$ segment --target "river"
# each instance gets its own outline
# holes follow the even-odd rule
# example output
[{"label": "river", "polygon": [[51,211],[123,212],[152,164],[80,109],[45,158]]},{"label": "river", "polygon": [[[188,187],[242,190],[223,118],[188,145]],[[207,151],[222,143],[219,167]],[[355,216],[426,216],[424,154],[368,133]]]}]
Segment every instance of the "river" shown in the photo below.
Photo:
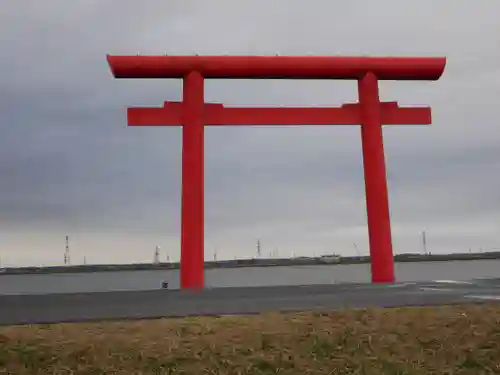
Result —
[{"label": "river", "polygon": [[[127,290],[145,290],[160,289],[162,281],[167,281],[170,289],[179,289],[179,270],[142,270],[140,271],[121,271],[109,272],[24,275],[0,275],[0,294],[35,294],[112,291]],[[370,272],[368,264],[354,264],[352,265],[324,265],[302,266],[227,268],[206,270],[206,287],[274,286],[281,285],[324,284],[350,282],[370,282]],[[422,262],[414,263],[396,263],[396,276],[398,281],[458,280],[463,281],[479,278],[500,278],[500,260],[468,260],[466,261]]]}]

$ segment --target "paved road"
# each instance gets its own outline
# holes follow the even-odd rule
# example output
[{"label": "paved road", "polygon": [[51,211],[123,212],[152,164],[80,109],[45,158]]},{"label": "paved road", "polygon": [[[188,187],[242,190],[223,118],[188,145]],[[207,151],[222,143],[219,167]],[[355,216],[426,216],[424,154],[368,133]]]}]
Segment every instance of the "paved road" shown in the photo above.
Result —
[{"label": "paved road", "polygon": [[386,307],[466,303],[490,300],[500,300],[500,279],[488,279],[486,280],[474,280],[468,283],[444,281],[420,283],[404,283],[385,285],[355,284],[320,285],[273,287],[225,288],[207,289],[199,293],[175,290],[165,290],[61,294],[35,295],[8,295],[0,296],[0,325],[70,322],[117,319],[131,319],[201,315],[248,314],[273,311],[328,310],[352,307]]}]

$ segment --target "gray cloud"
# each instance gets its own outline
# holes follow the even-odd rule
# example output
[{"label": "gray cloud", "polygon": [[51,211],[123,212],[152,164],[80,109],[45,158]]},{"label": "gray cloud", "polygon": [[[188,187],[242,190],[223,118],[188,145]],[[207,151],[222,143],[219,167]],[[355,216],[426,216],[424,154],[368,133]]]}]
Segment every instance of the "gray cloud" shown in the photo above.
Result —
[{"label": "gray cloud", "polygon": [[[448,63],[443,79],[432,83],[382,82],[381,98],[399,101],[401,105],[432,105],[434,124],[429,127],[388,126],[384,129],[396,251],[419,251],[418,233],[425,228],[436,252],[500,246],[498,226],[500,138],[495,121],[500,95],[500,29],[497,18],[500,7],[497,1],[483,1],[480,5],[464,1],[404,3],[386,0],[369,5],[365,0],[334,5],[325,1],[305,8],[301,1],[253,2],[132,1],[51,0],[47,2],[6,0],[0,15],[0,112],[2,116],[0,146],[0,222],[3,232],[2,261],[10,264],[61,263],[64,235],[72,235],[75,255],[99,262],[149,260],[155,244],[161,244],[178,258],[180,198],[180,128],[126,128],[125,107],[156,104],[180,98],[180,81],[113,80],[105,61],[105,53],[120,54],[224,54],[302,54],[447,55]],[[216,246],[220,257],[251,256],[257,236],[268,247],[277,247],[284,253],[352,252],[354,242],[367,251],[367,236],[359,127],[303,127],[289,128],[206,128],[206,192],[207,258]],[[354,82],[208,81],[206,100],[236,105],[336,105],[357,100]]]}]

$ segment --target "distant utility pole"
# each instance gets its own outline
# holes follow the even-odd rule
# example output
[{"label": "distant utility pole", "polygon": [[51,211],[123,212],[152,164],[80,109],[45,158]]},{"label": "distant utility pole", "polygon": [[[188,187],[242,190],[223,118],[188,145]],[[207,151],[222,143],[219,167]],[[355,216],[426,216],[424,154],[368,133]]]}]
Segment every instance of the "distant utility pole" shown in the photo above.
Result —
[{"label": "distant utility pole", "polygon": [[214,249],[213,256],[213,260],[216,261],[217,261],[217,249]]},{"label": "distant utility pole", "polygon": [[70,259],[69,242],[69,236],[66,236],[66,241],[64,257],[64,263],[65,265],[69,265],[70,263]]},{"label": "distant utility pole", "polygon": [[83,264],[86,265],[87,264],[87,260],[85,255],[83,259]]},{"label": "distant utility pole", "polygon": [[153,263],[156,264],[160,263],[159,262],[160,247],[158,246],[157,245],[155,251],[154,256]]},{"label": "distant utility pole", "polygon": [[360,256],[360,253],[358,247],[356,243],[353,243],[353,246],[358,257]]},{"label": "distant utility pole", "polygon": [[261,245],[260,240],[261,239],[257,240],[257,255],[259,259],[261,256]]},{"label": "distant utility pole", "polygon": [[423,251],[425,255],[428,255],[427,248],[426,233],[424,230],[422,233],[422,241]]}]

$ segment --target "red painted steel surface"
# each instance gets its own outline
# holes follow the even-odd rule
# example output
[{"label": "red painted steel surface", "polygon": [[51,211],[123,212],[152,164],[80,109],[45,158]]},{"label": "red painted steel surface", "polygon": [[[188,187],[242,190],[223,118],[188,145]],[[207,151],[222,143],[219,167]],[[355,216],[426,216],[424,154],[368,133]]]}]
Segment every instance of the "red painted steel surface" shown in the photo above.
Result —
[{"label": "red painted steel surface", "polygon": [[[443,72],[446,62],[445,58],[299,57],[229,56],[218,57],[186,56],[108,56],[109,65],[116,78],[183,78],[183,102],[166,102],[164,107],[128,108],[128,121],[130,126],[183,126],[182,185],[181,275],[181,288],[198,289],[204,286],[204,125],[361,125],[361,130],[372,275],[372,282],[393,282],[395,278],[383,142],[382,125],[409,124],[431,124],[431,110],[427,107],[398,107],[397,102],[380,102],[378,94],[378,80],[384,79],[403,80],[437,80]],[[340,107],[266,108],[241,108],[203,103],[203,78],[265,78],[358,79],[359,103],[346,104]]]},{"label": "red painted steel surface", "polygon": [[362,148],[365,182],[368,223],[368,229],[371,259],[372,282],[394,282],[395,278],[391,234],[389,207],[385,165],[382,128],[381,123],[381,114],[378,89],[378,82],[376,76],[369,71],[358,83],[359,101],[361,105],[361,128]]},{"label": "red painted steel surface", "polygon": [[289,79],[358,79],[369,71],[375,73],[379,80],[438,80],[445,69],[446,59],[442,57],[352,57],[330,56],[162,56],[112,56],[108,55],[107,58],[113,74],[117,78],[182,78],[192,71],[198,71],[206,78],[229,79],[233,78],[264,79],[276,78]]},{"label": "red painted steel surface", "polygon": [[201,289],[204,285],[204,126],[203,119],[204,97],[204,79],[198,72],[192,72],[184,79],[183,86],[182,123],[184,124],[182,139],[182,191],[181,204],[182,208],[181,217],[181,289]]},{"label": "red painted steel surface", "polygon": [[[203,121],[205,125],[217,126],[286,125],[357,125],[361,124],[361,117],[358,103],[346,104],[341,107],[279,107],[275,108],[249,107],[226,107],[221,104],[206,103],[204,110]],[[166,102],[164,107],[132,107],[127,110],[128,126],[177,126],[181,124],[182,102]],[[398,107],[397,102],[381,102],[381,121],[383,125],[416,125],[431,124],[431,109],[427,107]]]}]

